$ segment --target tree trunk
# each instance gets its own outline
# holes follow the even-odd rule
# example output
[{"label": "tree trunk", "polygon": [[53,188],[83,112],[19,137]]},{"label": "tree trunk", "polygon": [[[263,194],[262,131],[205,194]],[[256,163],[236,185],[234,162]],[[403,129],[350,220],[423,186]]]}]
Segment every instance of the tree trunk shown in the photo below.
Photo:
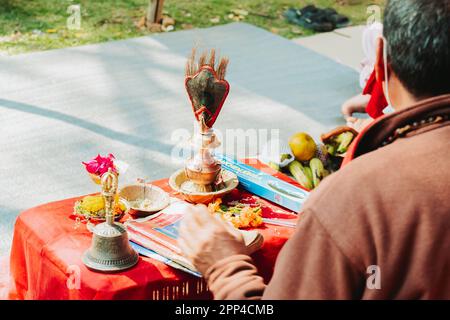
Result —
[{"label": "tree trunk", "polygon": [[146,16],[147,24],[156,23],[160,23],[162,18],[162,15],[164,0],[149,0],[149,3]]}]

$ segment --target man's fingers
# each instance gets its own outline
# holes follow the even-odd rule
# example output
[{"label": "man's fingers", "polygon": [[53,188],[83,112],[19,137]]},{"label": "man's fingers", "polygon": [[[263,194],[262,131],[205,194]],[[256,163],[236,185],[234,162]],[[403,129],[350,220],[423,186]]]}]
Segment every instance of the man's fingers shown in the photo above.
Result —
[{"label": "man's fingers", "polygon": [[179,232],[180,237],[184,238],[187,240],[194,240],[196,234],[196,230],[200,229],[197,227],[196,223],[192,221],[192,219],[187,218],[189,219],[184,218],[181,224]]},{"label": "man's fingers", "polygon": [[192,259],[194,256],[195,248],[199,243],[199,239],[196,237],[197,233],[193,232],[185,225],[181,225],[180,228],[179,236],[177,240],[178,245],[184,255],[192,261]]},{"label": "man's fingers", "polygon": [[192,206],[188,212],[187,211],[183,219],[183,223],[185,223],[191,227],[189,228],[193,228],[193,229],[202,227],[205,224],[204,220],[200,214],[199,216],[199,211],[197,207],[198,206]]},{"label": "man's fingers", "polygon": [[240,235],[240,233],[238,229],[230,222],[226,221],[228,222],[225,222],[224,227],[225,227],[227,231],[236,236],[236,235]]},{"label": "man's fingers", "polygon": [[215,224],[219,225],[228,230],[227,225],[232,225],[231,222],[229,222],[223,219],[220,214],[214,214],[213,219]]},{"label": "man's fingers", "polygon": [[207,207],[198,205],[194,207],[192,212],[193,218],[198,225],[201,226],[205,225],[207,222],[207,216],[205,216],[205,212],[204,212],[205,210],[208,215],[209,213],[206,208]]},{"label": "man's fingers", "polygon": [[346,122],[347,126],[351,127],[352,128],[356,127],[355,126],[358,122],[358,118],[352,117],[348,117],[347,119],[346,117]]},{"label": "man's fingers", "polygon": [[178,238],[178,245],[182,252],[184,256],[188,258],[190,260],[192,260],[193,255],[193,251],[191,247],[184,239],[185,238]]},{"label": "man's fingers", "polygon": [[213,214],[210,213],[206,206],[202,205],[197,205],[193,213],[195,216],[194,218],[196,222],[198,227],[201,228],[207,227],[214,223]]},{"label": "man's fingers", "polygon": [[351,117],[353,113],[352,110],[351,110],[348,108],[343,107],[341,110],[341,112],[346,119]]},{"label": "man's fingers", "polygon": [[197,211],[202,220],[206,223],[212,223],[216,224],[218,223],[221,225],[222,220],[216,220],[215,218],[219,217],[220,215],[216,213],[211,213],[206,206],[202,205],[196,205],[198,211]]},{"label": "man's fingers", "polygon": [[241,234],[239,230],[229,221],[224,220],[220,215],[214,215],[214,220],[215,222],[219,227],[223,229],[236,238],[240,238],[241,236]]}]

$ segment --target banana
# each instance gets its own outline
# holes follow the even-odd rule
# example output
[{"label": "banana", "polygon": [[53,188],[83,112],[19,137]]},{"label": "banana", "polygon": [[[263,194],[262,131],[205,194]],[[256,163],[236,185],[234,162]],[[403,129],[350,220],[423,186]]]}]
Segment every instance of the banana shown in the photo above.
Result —
[{"label": "banana", "polygon": [[342,154],[346,152],[348,148],[354,137],[354,134],[350,131],[340,133],[336,139],[337,144],[338,142],[337,153]]},{"label": "banana", "polygon": [[295,160],[288,165],[288,168],[290,172],[294,177],[296,179],[298,183],[307,189],[311,189],[313,188],[313,184],[311,180],[309,178],[307,172],[303,166],[299,161]]},{"label": "banana", "polygon": [[336,153],[336,147],[334,145],[330,144],[326,144],[325,146],[328,154],[332,155],[333,157]]},{"label": "banana", "polygon": [[304,166],[304,171],[306,175],[309,179],[311,181],[313,180],[312,171],[310,167],[306,166]]},{"label": "banana", "polygon": [[310,167],[312,171],[312,180],[314,188],[318,186],[320,182],[326,175],[326,171],[321,160],[317,158],[314,158],[310,160]]},{"label": "banana", "polygon": [[289,160],[294,157],[292,155],[287,153],[284,153],[280,155],[280,162],[284,162],[285,160]]},{"label": "banana", "polygon": [[280,171],[280,166],[276,163],[272,161],[271,160],[268,164],[268,166],[277,171]]}]

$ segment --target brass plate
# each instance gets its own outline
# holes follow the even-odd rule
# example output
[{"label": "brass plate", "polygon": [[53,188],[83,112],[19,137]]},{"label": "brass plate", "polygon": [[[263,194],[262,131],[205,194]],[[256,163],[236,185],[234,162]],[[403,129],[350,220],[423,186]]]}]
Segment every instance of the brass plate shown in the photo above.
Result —
[{"label": "brass plate", "polygon": [[206,204],[211,202],[218,198],[222,197],[233,190],[238,186],[238,179],[236,175],[229,171],[223,169],[221,173],[224,186],[221,190],[209,192],[189,192],[182,189],[181,186],[184,182],[188,180],[185,173],[185,169],[180,169],[171,175],[169,179],[169,184],[172,189],[181,195],[182,195],[183,199],[189,202],[197,204]]}]

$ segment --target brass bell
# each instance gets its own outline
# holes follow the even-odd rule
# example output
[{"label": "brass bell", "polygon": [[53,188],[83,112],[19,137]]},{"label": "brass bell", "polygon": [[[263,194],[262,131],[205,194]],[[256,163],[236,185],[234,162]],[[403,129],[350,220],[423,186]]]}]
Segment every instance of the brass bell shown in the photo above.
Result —
[{"label": "brass bell", "polygon": [[114,207],[114,202],[118,186],[118,180],[116,175],[109,169],[107,173],[103,174],[101,179],[102,193],[105,204],[105,210],[106,222],[96,225],[93,229],[93,238],[91,246],[83,255],[82,260],[85,265],[90,269],[103,272],[111,272],[125,270],[135,265],[138,261],[138,255],[134,249],[129,244],[127,231],[123,224],[114,221],[114,217],[113,213]]}]

